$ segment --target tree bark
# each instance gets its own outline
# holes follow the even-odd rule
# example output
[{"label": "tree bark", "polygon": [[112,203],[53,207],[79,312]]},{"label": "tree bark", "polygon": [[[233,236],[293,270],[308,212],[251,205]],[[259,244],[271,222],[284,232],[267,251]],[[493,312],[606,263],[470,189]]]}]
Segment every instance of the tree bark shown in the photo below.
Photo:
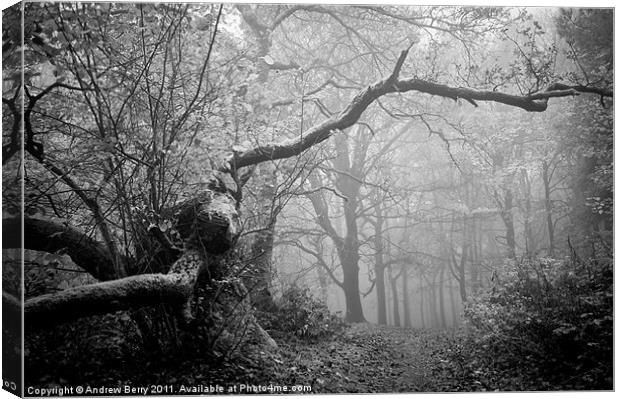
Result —
[{"label": "tree bark", "polygon": [[364,322],[365,320],[363,313],[359,291],[359,272],[358,259],[359,255],[357,253],[345,257],[342,264],[343,270],[343,281],[346,306],[346,313],[345,317],[348,322]]},{"label": "tree bark", "polygon": [[[23,227],[24,241],[24,249],[41,251],[52,253],[63,250],[78,265],[98,280],[105,281],[117,278],[113,260],[105,245],[90,238],[85,234],[68,226],[44,220],[25,218]],[[21,234],[2,234],[2,248],[22,248]],[[5,232],[21,232],[21,218],[11,218],[3,220],[3,228]]]},{"label": "tree bark", "polygon": [[191,321],[188,304],[193,291],[198,275],[204,264],[202,255],[196,250],[188,250],[173,266],[168,274],[147,274],[129,277],[117,280],[71,288],[57,293],[42,295],[26,301],[24,305],[25,325],[29,327],[43,327],[76,319],[87,316],[100,315],[142,306],[155,306],[161,303],[175,304],[180,306],[180,313],[185,321]]}]

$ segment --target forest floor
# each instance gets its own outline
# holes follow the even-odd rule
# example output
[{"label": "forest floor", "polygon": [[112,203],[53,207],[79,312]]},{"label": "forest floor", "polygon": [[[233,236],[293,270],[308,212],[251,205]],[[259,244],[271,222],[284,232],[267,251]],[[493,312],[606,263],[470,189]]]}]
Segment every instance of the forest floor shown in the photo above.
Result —
[{"label": "forest floor", "polygon": [[[471,390],[455,386],[455,380],[443,365],[448,362],[438,349],[443,346],[436,341],[445,337],[445,333],[423,330],[374,325],[366,323],[349,324],[342,333],[327,339],[314,341],[301,340],[293,337],[275,337],[280,348],[275,352],[262,350],[257,356],[245,356],[224,362],[217,367],[210,366],[206,371],[203,366],[193,363],[181,368],[183,375],[179,380],[196,379],[188,382],[227,386],[238,384],[270,386],[311,386],[311,393],[381,393],[404,392],[429,392]],[[201,376],[208,376],[208,381],[199,381]]]}]

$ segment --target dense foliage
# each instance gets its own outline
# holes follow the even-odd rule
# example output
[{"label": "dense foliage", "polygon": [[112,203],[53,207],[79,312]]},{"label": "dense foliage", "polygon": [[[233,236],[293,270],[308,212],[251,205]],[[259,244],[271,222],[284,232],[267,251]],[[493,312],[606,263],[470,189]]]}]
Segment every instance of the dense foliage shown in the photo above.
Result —
[{"label": "dense foliage", "polygon": [[498,275],[493,287],[470,302],[465,311],[466,331],[456,336],[448,352],[449,367],[458,370],[454,383],[472,389],[495,390],[554,390],[613,389],[613,277],[611,259],[585,261],[575,258],[568,260],[543,259],[525,260],[505,266],[505,273]]},{"label": "dense foliage", "polygon": [[326,304],[314,297],[308,288],[294,285],[288,287],[274,303],[274,308],[269,312],[263,312],[261,319],[263,326],[270,332],[277,334],[274,336],[290,335],[309,340],[317,340],[331,337],[335,334],[342,332],[345,325],[342,319],[330,312]]}]

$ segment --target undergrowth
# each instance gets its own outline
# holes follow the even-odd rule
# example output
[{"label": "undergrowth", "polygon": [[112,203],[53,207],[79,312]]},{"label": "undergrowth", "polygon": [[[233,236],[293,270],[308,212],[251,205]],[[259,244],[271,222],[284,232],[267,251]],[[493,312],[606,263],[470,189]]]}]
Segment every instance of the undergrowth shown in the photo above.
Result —
[{"label": "undergrowth", "polygon": [[346,325],[343,320],[330,312],[326,304],[313,296],[309,289],[294,285],[287,288],[280,298],[275,299],[275,308],[269,312],[261,312],[259,318],[262,326],[273,336],[293,336],[307,340],[316,340],[332,336],[343,331]]},{"label": "undergrowth", "polygon": [[443,368],[451,368],[455,385],[461,390],[596,390],[613,389],[613,276],[610,261],[585,262],[578,260],[537,259],[506,265],[503,273],[497,274],[494,285],[487,291],[472,299],[465,308],[466,327],[464,331],[452,337]]}]

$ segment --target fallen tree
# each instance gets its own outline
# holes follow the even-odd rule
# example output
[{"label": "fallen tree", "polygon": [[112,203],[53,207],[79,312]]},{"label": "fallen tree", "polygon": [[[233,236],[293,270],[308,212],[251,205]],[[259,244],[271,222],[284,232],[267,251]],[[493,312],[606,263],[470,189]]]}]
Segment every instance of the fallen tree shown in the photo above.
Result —
[{"label": "fallen tree", "polygon": [[[42,295],[25,301],[23,309],[26,325],[32,327],[64,322],[83,317],[163,303],[177,305],[182,320],[189,322],[193,318],[189,305],[198,276],[208,265],[209,255],[224,253],[233,246],[240,232],[240,225],[234,199],[230,195],[213,191],[207,191],[175,207],[176,227],[184,241],[183,253],[166,274],[144,274],[67,289],[57,293]],[[74,261],[95,277],[106,280],[108,275],[102,272],[107,258],[100,245],[75,230],[49,222],[25,219],[25,249],[52,251],[65,247]],[[6,308],[18,311],[19,301],[5,292],[2,297]],[[8,249],[21,241],[18,235],[3,240],[3,246]],[[5,226],[18,227],[14,219],[7,222]]]}]

